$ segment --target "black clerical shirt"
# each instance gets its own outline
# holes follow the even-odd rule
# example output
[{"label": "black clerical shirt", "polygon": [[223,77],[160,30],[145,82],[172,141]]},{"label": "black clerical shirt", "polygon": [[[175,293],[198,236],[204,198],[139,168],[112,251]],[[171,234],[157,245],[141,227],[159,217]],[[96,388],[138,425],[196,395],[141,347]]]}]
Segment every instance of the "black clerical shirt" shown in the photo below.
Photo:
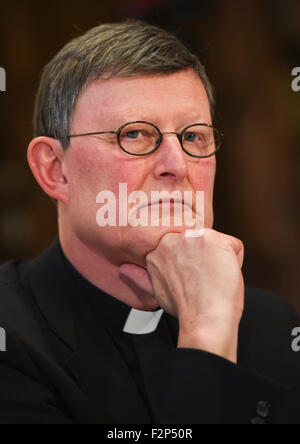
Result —
[{"label": "black clerical shirt", "polygon": [[234,364],[218,356],[197,349],[177,348],[178,320],[164,312],[156,329],[150,334],[136,334],[124,333],[123,329],[131,308],[92,285],[76,271],[63,254],[58,239],[52,246],[35,260],[14,260],[0,267],[0,327],[6,331],[6,352],[0,352],[0,424],[263,424],[300,423],[299,394],[300,355],[292,350],[292,330],[300,325],[300,320],[291,307],[279,297],[258,290],[246,289],[245,308],[239,331],[238,363]]},{"label": "black clerical shirt", "polygon": [[[140,338],[136,334],[123,332],[124,327],[132,308],[126,304],[101,290],[83,277],[73,266],[64,254],[60,244],[59,247],[60,253],[62,256],[66,273],[68,273],[78,297],[84,300],[84,302],[89,309],[90,315],[93,319],[94,331],[95,338],[101,347],[101,336],[99,339],[99,331],[96,326],[100,321],[111,338],[127,366],[146,404],[149,404],[148,396],[147,392],[152,389],[146,387],[147,383],[151,378],[148,373],[151,372],[151,362],[154,359],[160,359],[159,354],[163,357],[167,348],[171,349],[176,346],[176,335],[170,325],[170,316],[164,313],[155,331],[147,334]],[[145,345],[145,353],[147,355],[150,366],[144,365],[140,362],[141,358],[137,352],[133,337],[137,340],[143,341]]]}]

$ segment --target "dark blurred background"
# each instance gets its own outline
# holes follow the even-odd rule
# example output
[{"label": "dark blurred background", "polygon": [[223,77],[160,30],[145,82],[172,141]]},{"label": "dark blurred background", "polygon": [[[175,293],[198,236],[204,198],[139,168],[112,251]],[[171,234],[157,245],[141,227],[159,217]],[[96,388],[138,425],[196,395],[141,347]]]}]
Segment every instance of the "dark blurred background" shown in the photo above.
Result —
[{"label": "dark blurred background", "polygon": [[43,66],[72,38],[94,26],[107,21],[118,21],[128,17],[140,18],[173,31],[201,58],[215,87],[218,107],[216,124],[226,135],[223,148],[218,155],[218,166],[215,203],[216,229],[243,239],[246,249],[245,273],[247,284],[274,291],[289,299],[300,312],[300,145],[300,93],[291,91],[292,69],[300,65],[300,0],[244,0],[239,2],[230,0],[87,0],[80,2],[53,0],[49,3],[32,0],[11,1],[1,4],[0,29],[0,66],[7,70],[7,91],[0,94],[0,263],[16,257],[33,257],[47,248],[57,233],[55,207],[39,188],[32,177],[26,162],[26,149],[32,135],[32,118],[34,98]]}]

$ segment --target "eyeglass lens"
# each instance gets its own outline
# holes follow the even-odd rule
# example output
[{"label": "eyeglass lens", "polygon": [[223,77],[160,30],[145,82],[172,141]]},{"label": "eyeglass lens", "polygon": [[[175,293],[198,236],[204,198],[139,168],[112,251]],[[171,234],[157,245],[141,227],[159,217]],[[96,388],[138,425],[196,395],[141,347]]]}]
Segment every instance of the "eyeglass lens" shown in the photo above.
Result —
[{"label": "eyeglass lens", "polygon": [[[157,128],[147,123],[130,123],[123,127],[119,134],[119,142],[124,150],[130,154],[143,155],[150,153],[155,150],[160,143],[161,139],[161,135]],[[185,151],[194,156],[205,157],[214,154],[220,146],[220,135],[216,129],[202,125],[193,125],[185,130],[185,131],[182,135],[182,144]]]}]

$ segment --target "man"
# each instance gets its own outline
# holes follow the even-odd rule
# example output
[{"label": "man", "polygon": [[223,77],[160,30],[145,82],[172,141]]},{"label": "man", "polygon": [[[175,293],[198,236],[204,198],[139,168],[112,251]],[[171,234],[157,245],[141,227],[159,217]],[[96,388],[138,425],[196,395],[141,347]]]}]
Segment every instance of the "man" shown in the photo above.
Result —
[{"label": "man", "polygon": [[[291,349],[291,331],[300,324],[292,309],[278,298],[255,290],[245,290],[241,269],[243,262],[243,245],[239,240],[213,230],[213,192],[217,153],[221,136],[212,121],[213,103],[212,89],[202,64],[175,37],[160,29],[140,22],[128,21],[124,23],[101,25],[69,43],[44,69],[35,109],[35,137],[28,147],[28,161],[34,176],[45,193],[58,203],[59,238],[42,256],[32,261],[16,260],[2,266],[0,271],[1,297],[0,325],[6,332],[6,351],[0,354],[0,423],[120,424],[191,423],[282,423],[297,420],[297,412],[293,400],[298,387],[299,357]],[[161,210],[163,198],[153,199],[152,192],[192,192],[192,201],[172,200],[170,224],[157,224],[165,217],[159,211],[149,224],[128,223],[138,215],[153,216],[154,208]],[[116,217],[108,215],[109,222],[120,221],[120,213],[125,210],[127,222],[105,224],[101,218],[102,192],[116,197]],[[177,219],[188,207],[191,214],[204,218],[204,227],[191,233],[185,219],[180,226]],[[128,192],[141,192],[150,200],[134,208],[134,199],[125,207],[119,184],[125,184]],[[197,192],[204,193],[203,215],[196,205]]]}]

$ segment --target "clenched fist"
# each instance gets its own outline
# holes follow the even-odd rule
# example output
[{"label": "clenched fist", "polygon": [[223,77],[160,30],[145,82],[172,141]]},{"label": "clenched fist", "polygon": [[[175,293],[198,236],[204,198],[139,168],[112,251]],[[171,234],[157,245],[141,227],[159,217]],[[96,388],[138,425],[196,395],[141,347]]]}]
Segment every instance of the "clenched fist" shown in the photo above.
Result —
[{"label": "clenched fist", "polygon": [[121,266],[120,271],[138,285],[140,281],[147,282],[159,304],[167,312],[179,319],[179,328],[178,347],[197,348],[218,355],[237,363],[238,330],[244,307],[244,282],[241,270],[244,257],[244,250],[242,242],[235,238],[220,233],[210,229],[204,229],[199,237],[194,238],[186,237],[184,233],[168,233],[161,240],[157,248],[148,254],[146,259],[148,274],[147,279],[142,279],[142,273],[147,274],[146,270],[141,269],[137,271],[134,265],[126,264]]}]

